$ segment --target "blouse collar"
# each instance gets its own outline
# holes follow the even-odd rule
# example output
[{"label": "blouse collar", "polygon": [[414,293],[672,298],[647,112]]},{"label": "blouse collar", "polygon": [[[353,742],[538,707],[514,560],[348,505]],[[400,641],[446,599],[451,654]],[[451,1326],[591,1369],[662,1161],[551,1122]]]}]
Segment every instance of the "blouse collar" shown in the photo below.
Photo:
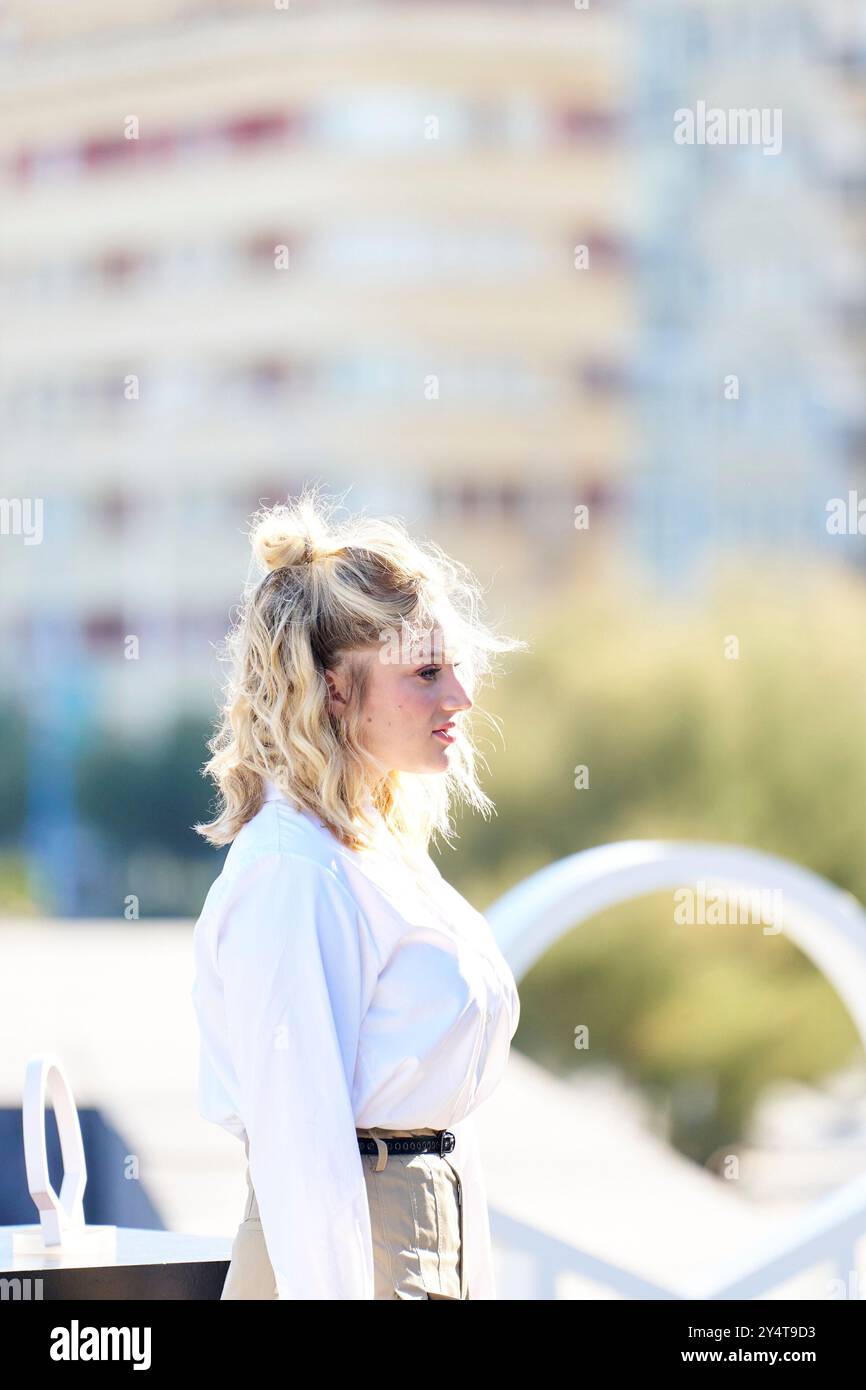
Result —
[{"label": "blouse collar", "polygon": [[[438,870],[428,855],[419,855],[409,854],[397,846],[388,830],[383,817],[373,801],[372,793],[368,791],[362,802],[363,807],[369,814],[374,824],[375,832],[373,844],[362,853],[366,855],[375,854],[396,861],[406,868],[426,879],[432,871],[436,878],[442,878]],[[269,777],[264,777],[264,801],[284,800],[288,804],[292,804],[286,796]]]},{"label": "blouse collar", "polygon": [[[362,806],[373,821],[378,834],[381,835],[387,830],[381,813],[375,805],[371,792],[368,791],[362,801]],[[284,800],[289,806],[293,804],[283,791],[276,785],[272,779],[263,776],[264,791],[263,800],[267,802],[278,800]]]}]

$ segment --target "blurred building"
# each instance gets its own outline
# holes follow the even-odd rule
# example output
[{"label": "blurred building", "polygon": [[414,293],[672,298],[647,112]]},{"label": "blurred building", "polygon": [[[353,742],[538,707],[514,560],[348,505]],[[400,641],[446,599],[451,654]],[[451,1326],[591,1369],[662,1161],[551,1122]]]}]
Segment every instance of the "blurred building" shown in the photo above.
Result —
[{"label": "blurred building", "polygon": [[[186,712],[212,714],[221,676],[216,657],[248,566],[247,518],[316,480],[357,508],[395,513],[473,566],[489,594],[493,617],[525,636],[564,578],[616,569],[688,596],[715,567],[742,552],[744,565],[809,554],[862,563],[862,536],[828,534],[826,504],[862,486],[866,422],[861,390],[864,316],[864,21],[849,1],[593,0],[586,10],[555,0],[392,0],[154,1],[136,9],[93,0],[51,9],[9,0],[0,5],[0,297],[6,330],[0,343],[0,693],[28,710],[28,837],[68,886],[86,855],[70,782],[84,744],[113,731],[134,740]],[[782,148],[676,142],[675,112],[698,105],[782,112]],[[583,503],[590,529],[574,524]]]},{"label": "blurred building", "polygon": [[[759,7],[742,0],[636,0],[629,6],[634,47],[635,232],[639,253],[635,283],[641,328],[635,380],[638,435],[632,517],[635,546],[654,573],[676,590],[686,590],[718,563],[741,552],[759,564],[823,553],[827,559],[862,562],[862,538],[827,533],[827,502],[862,484],[863,441],[862,350],[865,269],[862,251],[864,172],[863,78],[866,67],[866,27],[857,6],[841,0],[822,6],[811,0],[763,0]],[[676,143],[675,112],[699,106],[723,111],[755,109],[770,118],[778,111],[780,148],[773,146],[771,119],[761,143]]]},{"label": "blurred building", "polygon": [[[45,499],[42,544],[4,543],[2,681],[20,689],[24,653],[50,614],[64,631],[64,671],[80,665],[91,705],[119,728],[137,732],[186,707],[210,707],[214,670],[202,656],[223,634],[247,564],[244,522],[259,502],[280,500],[305,480],[321,480],[355,506],[394,511],[468,561],[499,597],[551,582],[576,564],[591,564],[618,514],[631,447],[625,395],[634,319],[627,236],[624,31],[617,8],[599,3],[583,14],[552,3],[292,5],[151,3],[143,10],[91,0],[49,13],[16,0],[3,6],[0,275],[7,328],[2,356],[5,495]],[[574,508],[590,505],[590,532],[575,531]],[[128,635],[140,638],[140,660],[123,659]],[[58,662],[56,627],[46,660]]]}]

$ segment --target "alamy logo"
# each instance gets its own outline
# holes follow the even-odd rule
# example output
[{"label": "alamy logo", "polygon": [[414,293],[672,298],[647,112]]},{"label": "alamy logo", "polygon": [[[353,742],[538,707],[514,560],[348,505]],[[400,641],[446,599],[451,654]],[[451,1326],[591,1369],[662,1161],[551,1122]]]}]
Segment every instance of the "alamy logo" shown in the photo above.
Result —
[{"label": "alamy logo", "polygon": [[674,891],[674,921],[679,925],[729,925],[762,924],[762,934],[777,935],[784,929],[784,906],[782,889],[730,889],[723,885],[716,887],[701,878],[695,887],[681,887]]},{"label": "alamy logo", "polygon": [[826,526],[827,532],[832,535],[847,534],[866,534],[866,498],[859,496],[856,490],[848,490],[847,500],[842,498],[830,498],[826,504],[827,517]]},{"label": "alamy logo", "polygon": [[88,1326],[80,1327],[77,1319],[73,1319],[69,1327],[54,1327],[51,1334],[50,1358],[56,1361],[132,1361],[134,1370],[149,1369],[151,1364],[151,1327],[100,1327]]},{"label": "alamy logo", "polygon": [[678,108],[674,113],[674,140],[676,144],[701,145],[762,145],[764,154],[777,155],[782,149],[782,108],[732,108],[728,110],[707,106],[705,101],[699,100],[694,108]]},{"label": "alamy logo", "polygon": [[34,1301],[43,1299],[43,1280],[39,1278],[6,1275],[0,1278],[0,1301]]},{"label": "alamy logo", "polygon": [[41,544],[43,537],[43,505],[44,499],[27,497],[23,498],[14,498],[0,497],[0,534],[5,535],[23,536],[25,545]]}]

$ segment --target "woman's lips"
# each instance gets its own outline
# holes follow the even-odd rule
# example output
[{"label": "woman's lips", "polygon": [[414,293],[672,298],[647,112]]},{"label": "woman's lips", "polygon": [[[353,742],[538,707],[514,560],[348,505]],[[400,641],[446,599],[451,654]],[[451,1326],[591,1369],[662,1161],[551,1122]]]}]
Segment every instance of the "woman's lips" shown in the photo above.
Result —
[{"label": "woman's lips", "polygon": [[436,737],[446,745],[451,744],[455,741],[453,732],[445,729],[435,730],[433,734]]}]

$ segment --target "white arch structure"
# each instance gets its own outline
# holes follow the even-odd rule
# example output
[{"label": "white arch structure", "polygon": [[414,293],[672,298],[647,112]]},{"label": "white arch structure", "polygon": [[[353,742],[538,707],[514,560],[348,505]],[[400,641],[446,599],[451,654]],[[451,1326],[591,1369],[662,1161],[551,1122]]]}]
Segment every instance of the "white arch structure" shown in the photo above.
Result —
[{"label": "white arch structure", "polygon": [[[83,1197],[87,1181],[87,1169],[78,1111],[67,1073],[58,1054],[36,1054],[27,1061],[23,1093],[23,1130],[26,1170],[29,1192],[39,1213],[39,1226],[12,1230],[12,1255],[69,1255],[85,1252],[91,1257],[116,1255],[116,1225],[87,1225],[84,1218]],[[47,1101],[53,1104],[63,1164],[63,1176],[59,1196],[51,1183],[48,1164],[45,1123]]]},{"label": "white arch structure", "polygon": [[[789,860],[743,846],[685,841],[634,841],[617,842],[575,853],[536,872],[499,898],[485,914],[518,981],[561,936],[605,910],[653,892],[693,889],[703,882],[708,893],[724,893],[741,902],[771,890],[781,893],[783,930],[828,978],[848,1008],[866,1048],[866,913],[857,898]],[[662,1288],[594,1257],[534,1235],[506,1217],[491,1211],[492,1230],[511,1246],[536,1257],[538,1297],[555,1297],[555,1269],[588,1275],[632,1298],[752,1298],[823,1260],[832,1260],[846,1283],[857,1271],[855,1244],[866,1232],[866,1173],[815,1204],[781,1238],[720,1267],[687,1291]],[[760,918],[743,929],[762,930]],[[695,925],[682,930],[712,930],[712,926]]]},{"label": "white arch structure", "polygon": [[[58,1056],[47,1054],[31,1058],[26,1067],[23,1100],[23,1125],[26,1170],[30,1194],[39,1212],[42,1237],[45,1247],[57,1246],[84,1230],[83,1196],[87,1180],[85,1156],[77,1108],[67,1074]],[[49,1099],[53,1104],[63,1162],[63,1175],[60,1194],[55,1191],[49,1177],[45,1124],[46,1103]]]}]

